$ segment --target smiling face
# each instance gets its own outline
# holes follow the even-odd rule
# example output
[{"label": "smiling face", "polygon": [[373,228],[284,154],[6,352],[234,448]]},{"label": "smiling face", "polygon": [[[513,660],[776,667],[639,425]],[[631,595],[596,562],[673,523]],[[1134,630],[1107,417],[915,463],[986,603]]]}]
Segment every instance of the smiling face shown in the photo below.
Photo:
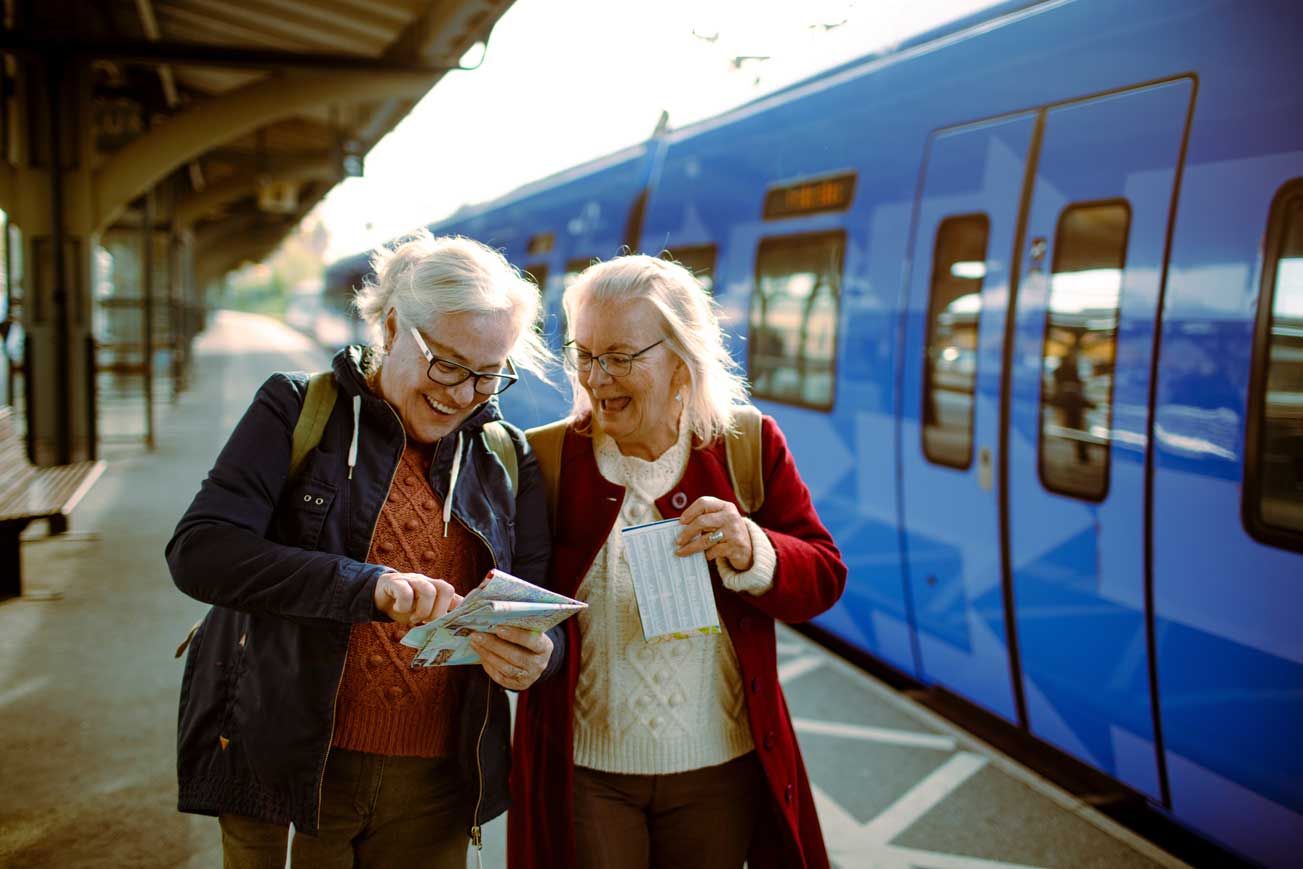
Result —
[{"label": "smiling face", "polygon": [[[684,387],[688,378],[684,364],[662,343],[633,360],[631,373],[619,378],[612,377],[595,362],[589,372],[578,372],[579,383],[589,397],[593,411],[593,421],[598,430],[612,437],[623,454],[654,460],[676,441],[682,404],[674,398],[676,392]],[[633,354],[664,338],[660,315],[645,298],[602,302],[582,301],[573,313],[574,345],[595,356],[612,351]]]},{"label": "smiling face", "polygon": [[[436,383],[427,376],[429,364],[407,326],[391,309],[385,319],[384,328],[385,346],[389,349],[379,375],[379,393],[397,412],[410,439],[420,444],[432,444],[453,431],[490,397],[474,391],[474,377],[452,387]],[[505,365],[507,357],[518,336],[510,312],[495,313],[459,312],[440,316],[436,322],[417,325],[434,356],[451,360],[479,372],[497,372]]]}]

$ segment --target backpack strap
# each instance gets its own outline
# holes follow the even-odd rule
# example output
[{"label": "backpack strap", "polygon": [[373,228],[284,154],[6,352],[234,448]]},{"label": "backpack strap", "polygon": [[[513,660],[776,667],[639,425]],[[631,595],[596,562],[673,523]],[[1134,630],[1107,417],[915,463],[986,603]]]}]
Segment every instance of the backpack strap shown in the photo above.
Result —
[{"label": "backpack strap", "polygon": [[291,456],[288,481],[296,480],[300,476],[308,455],[320,442],[337,397],[337,388],[332,371],[316,372],[310,376],[302,409],[293,432]]},{"label": "backpack strap", "polygon": [[744,514],[753,514],[762,508],[765,496],[764,488],[761,433],[762,415],[756,407],[748,404],[734,409],[734,429],[726,436],[726,451],[729,474],[735,495]]},{"label": "backpack strap", "polygon": [[502,463],[506,471],[510,492],[514,495],[518,487],[518,459],[515,445],[503,422],[495,420],[487,423],[482,427],[483,436],[486,444]]},{"label": "backpack strap", "polygon": [[529,429],[526,436],[535,454],[545,488],[547,498],[549,518],[554,518],[557,509],[560,469],[565,436],[569,423],[569,419],[562,419],[549,424]]}]

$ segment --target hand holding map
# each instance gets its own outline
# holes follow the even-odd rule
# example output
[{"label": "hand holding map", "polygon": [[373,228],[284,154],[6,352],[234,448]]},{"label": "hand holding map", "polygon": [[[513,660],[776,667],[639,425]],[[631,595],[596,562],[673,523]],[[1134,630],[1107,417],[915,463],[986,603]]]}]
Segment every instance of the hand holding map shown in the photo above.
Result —
[{"label": "hand holding map", "polygon": [[495,569],[490,571],[483,583],[467,595],[460,605],[430,623],[411,629],[401,640],[402,644],[420,650],[412,662],[412,667],[445,666],[480,663],[480,657],[469,641],[474,632],[487,632],[497,625],[510,625],[536,631],[546,631],[588,605],[547,590],[504,572]]}]

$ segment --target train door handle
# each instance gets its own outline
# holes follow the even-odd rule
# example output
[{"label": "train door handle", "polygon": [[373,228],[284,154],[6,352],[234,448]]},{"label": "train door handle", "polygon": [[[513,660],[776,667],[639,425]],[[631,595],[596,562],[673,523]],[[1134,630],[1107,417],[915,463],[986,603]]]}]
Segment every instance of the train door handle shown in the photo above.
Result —
[{"label": "train door handle", "polygon": [[989,447],[982,447],[979,451],[978,465],[979,477],[979,484],[984,491],[990,491],[993,486],[993,472],[991,451]]}]

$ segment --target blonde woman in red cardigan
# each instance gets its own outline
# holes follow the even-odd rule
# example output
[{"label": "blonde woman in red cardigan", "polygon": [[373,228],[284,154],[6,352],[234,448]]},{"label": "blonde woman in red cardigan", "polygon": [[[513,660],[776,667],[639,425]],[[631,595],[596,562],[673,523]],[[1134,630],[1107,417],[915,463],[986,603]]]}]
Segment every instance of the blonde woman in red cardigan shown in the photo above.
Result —
[{"label": "blonde woman in red cardigan", "polygon": [[[766,416],[761,426],[764,505],[751,517],[739,512],[726,463],[724,438],[745,398],[745,386],[725,348],[712,301],[687,269],[664,260],[638,254],[592,266],[565,292],[564,305],[570,332],[566,352],[575,401],[561,451],[550,579],[556,590],[587,600],[589,610],[566,623],[570,646],[563,677],[535,685],[519,698],[508,831],[511,869],[640,869],[654,867],[827,867],[828,861],[808,780],[777,676],[774,621],[803,622],[831,607],[843,591],[847,567],[817,515],[778,425]],[[644,641],[620,529],[668,517],[680,519],[679,556],[708,558],[722,633],[658,643]]]}]

